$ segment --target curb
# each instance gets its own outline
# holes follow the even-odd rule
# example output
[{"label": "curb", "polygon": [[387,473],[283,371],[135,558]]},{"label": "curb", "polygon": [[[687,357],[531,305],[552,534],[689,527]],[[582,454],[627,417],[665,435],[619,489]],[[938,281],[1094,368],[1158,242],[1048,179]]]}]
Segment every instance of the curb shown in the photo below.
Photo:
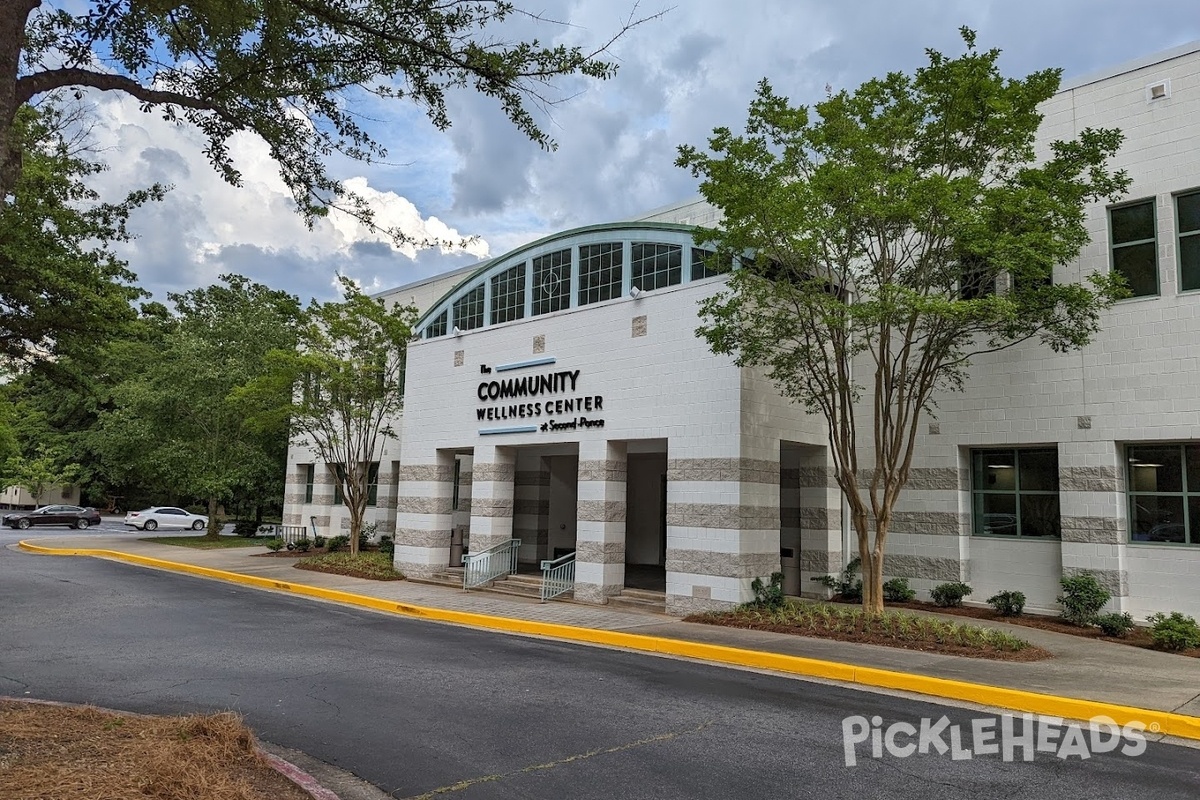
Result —
[{"label": "curb", "polygon": [[769,670],[792,675],[825,679],[875,688],[890,689],[1016,711],[1084,721],[1103,715],[1122,725],[1142,723],[1149,732],[1200,741],[1200,717],[1170,712],[1059,696],[823,660],[697,642],[418,606],[291,582],[274,580],[110,550],[75,548],[50,548],[21,541],[17,546],[29,552],[50,555],[82,555],[114,559],[135,564],[208,577],[262,589],[282,591],[424,620],[444,622],[489,630],[546,637],[563,641],[607,646],[640,652],[681,657],[713,663]]},{"label": "curb", "polygon": [[[339,796],[319,783],[314,777],[293,763],[263,749],[256,741],[255,750],[270,767],[308,794],[315,800],[342,800]],[[147,717],[154,716],[135,712],[118,710],[87,704],[70,703],[34,698],[25,698],[0,695],[0,701],[4,701],[72,708],[93,708],[110,714],[137,717]]]}]

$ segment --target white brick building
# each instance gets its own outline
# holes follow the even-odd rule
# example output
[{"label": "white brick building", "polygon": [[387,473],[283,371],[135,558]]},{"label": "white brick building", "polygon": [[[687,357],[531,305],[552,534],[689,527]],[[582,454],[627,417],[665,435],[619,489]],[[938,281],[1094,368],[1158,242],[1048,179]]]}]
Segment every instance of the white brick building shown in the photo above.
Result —
[{"label": "white brick building", "polygon": [[[409,350],[407,399],[399,437],[380,451],[375,518],[383,532],[396,534],[396,565],[413,576],[433,575],[449,564],[452,529],[467,529],[472,553],[517,537],[525,564],[576,552],[576,599],[604,602],[629,585],[662,587],[670,613],[720,607],[750,599],[750,580],[784,567],[789,592],[816,589],[810,578],[840,569],[850,538],[827,464],[824,422],[787,403],[760,377],[712,354],[695,335],[697,303],[723,285],[692,250],[689,226],[712,222],[712,209],[690,202],[629,222],[589,227],[552,236],[476,267],[394,290],[387,296],[426,310]],[[1061,355],[1031,344],[977,359],[965,392],[940,397],[938,419],[927,419],[911,483],[899,502],[885,566],[888,577],[908,577],[922,591],[946,580],[967,580],[979,601],[1004,588],[1024,591],[1032,609],[1054,609],[1062,575],[1092,570],[1114,590],[1113,607],[1140,616],[1159,609],[1200,613],[1200,372],[1200,42],[1070,83],[1046,105],[1042,141],[1072,137],[1085,127],[1120,127],[1127,138],[1114,166],[1128,170],[1133,182],[1125,203],[1089,209],[1092,243],[1058,279],[1075,281],[1094,271],[1121,269],[1138,293],[1104,314],[1100,336],[1082,351]],[[335,504],[326,469],[296,447],[290,455],[285,523],[344,528],[345,509]]]}]

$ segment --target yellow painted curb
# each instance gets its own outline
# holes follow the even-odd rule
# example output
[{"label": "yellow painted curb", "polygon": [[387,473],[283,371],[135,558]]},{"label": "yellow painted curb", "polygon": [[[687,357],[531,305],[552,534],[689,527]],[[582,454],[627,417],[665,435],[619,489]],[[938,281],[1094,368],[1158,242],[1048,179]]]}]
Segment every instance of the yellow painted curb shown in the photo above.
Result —
[{"label": "yellow painted curb", "polygon": [[1018,711],[1079,721],[1105,715],[1121,726],[1139,722],[1152,732],[1200,741],[1200,717],[1169,712],[1038,693],[783,654],[742,649],[727,646],[426,607],[301,584],[258,577],[110,550],[78,548],[50,548],[22,541],[17,546],[29,552],[50,555],[79,555],[109,558],[152,567],[193,574],[264,589],[278,590],[406,616],[492,630],[542,636],[566,641],[589,643],[819,678],[879,688],[892,689]]}]

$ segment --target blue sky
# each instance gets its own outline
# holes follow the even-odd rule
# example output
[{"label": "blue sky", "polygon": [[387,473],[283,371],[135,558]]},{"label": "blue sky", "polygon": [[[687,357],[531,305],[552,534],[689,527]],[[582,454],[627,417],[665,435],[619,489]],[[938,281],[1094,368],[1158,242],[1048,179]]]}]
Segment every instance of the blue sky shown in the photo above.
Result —
[{"label": "blue sky", "polygon": [[332,161],[332,172],[371,199],[381,219],[420,236],[478,237],[469,251],[398,250],[346,221],[323,221],[311,232],[290,209],[290,200],[261,142],[244,135],[232,147],[247,181],[241,189],[228,188],[207,165],[197,134],[141,112],[127,97],[92,95],[98,122],[93,135],[111,169],[97,180],[105,194],[164,180],[175,187],[164,202],[138,211],[132,225],[139,237],[123,253],[154,297],[211,283],[222,272],[236,272],[307,298],[332,298],[338,271],[352,276],[371,290],[382,290],[496,255],[557,230],[625,218],[696,195],[695,180],[672,164],[679,143],[702,144],[715,125],[740,126],[757,81],[765,76],[797,104],[819,100],[827,86],[849,89],[888,70],[911,70],[923,63],[926,46],[957,54],[960,24],[977,30],[980,48],[1000,47],[1002,70],[1015,77],[1046,67],[1063,67],[1066,79],[1200,39],[1200,17],[1193,0],[938,1],[830,0],[689,0],[673,7],[613,0],[542,0],[530,8],[563,25],[516,19],[504,37],[590,45],[604,41],[628,17],[667,12],[627,34],[611,48],[620,70],[611,81],[563,80],[549,91],[561,101],[536,114],[560,146],[553,153],[541,150],[509,125],[494,102],[463,90],[448,97],[453,127],[443,134],[430,125],[419,107],[363,100],[358,110],[373,120],[372,133],[390,151],[386,164]]}]

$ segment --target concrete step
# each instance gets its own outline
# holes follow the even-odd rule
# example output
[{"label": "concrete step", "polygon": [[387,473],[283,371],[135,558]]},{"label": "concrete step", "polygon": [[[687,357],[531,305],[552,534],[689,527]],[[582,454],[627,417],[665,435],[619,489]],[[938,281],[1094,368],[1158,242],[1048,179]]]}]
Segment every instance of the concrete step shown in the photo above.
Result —
[{"label": "concrete step", "polygon": [[[633,609],[656,613],[665,614],[665,593],[646,592],[642,590],[627,590],[621,594],[609,598],[607,605],[616,608]],[[638,595],[631,595],[631,591],[638,592]]]},{"label": "concrete step", "polygon": [[622,589],[621,596],[624,597],[665,603],[665,592],[660,591],[646,590],[626,587]]}]

